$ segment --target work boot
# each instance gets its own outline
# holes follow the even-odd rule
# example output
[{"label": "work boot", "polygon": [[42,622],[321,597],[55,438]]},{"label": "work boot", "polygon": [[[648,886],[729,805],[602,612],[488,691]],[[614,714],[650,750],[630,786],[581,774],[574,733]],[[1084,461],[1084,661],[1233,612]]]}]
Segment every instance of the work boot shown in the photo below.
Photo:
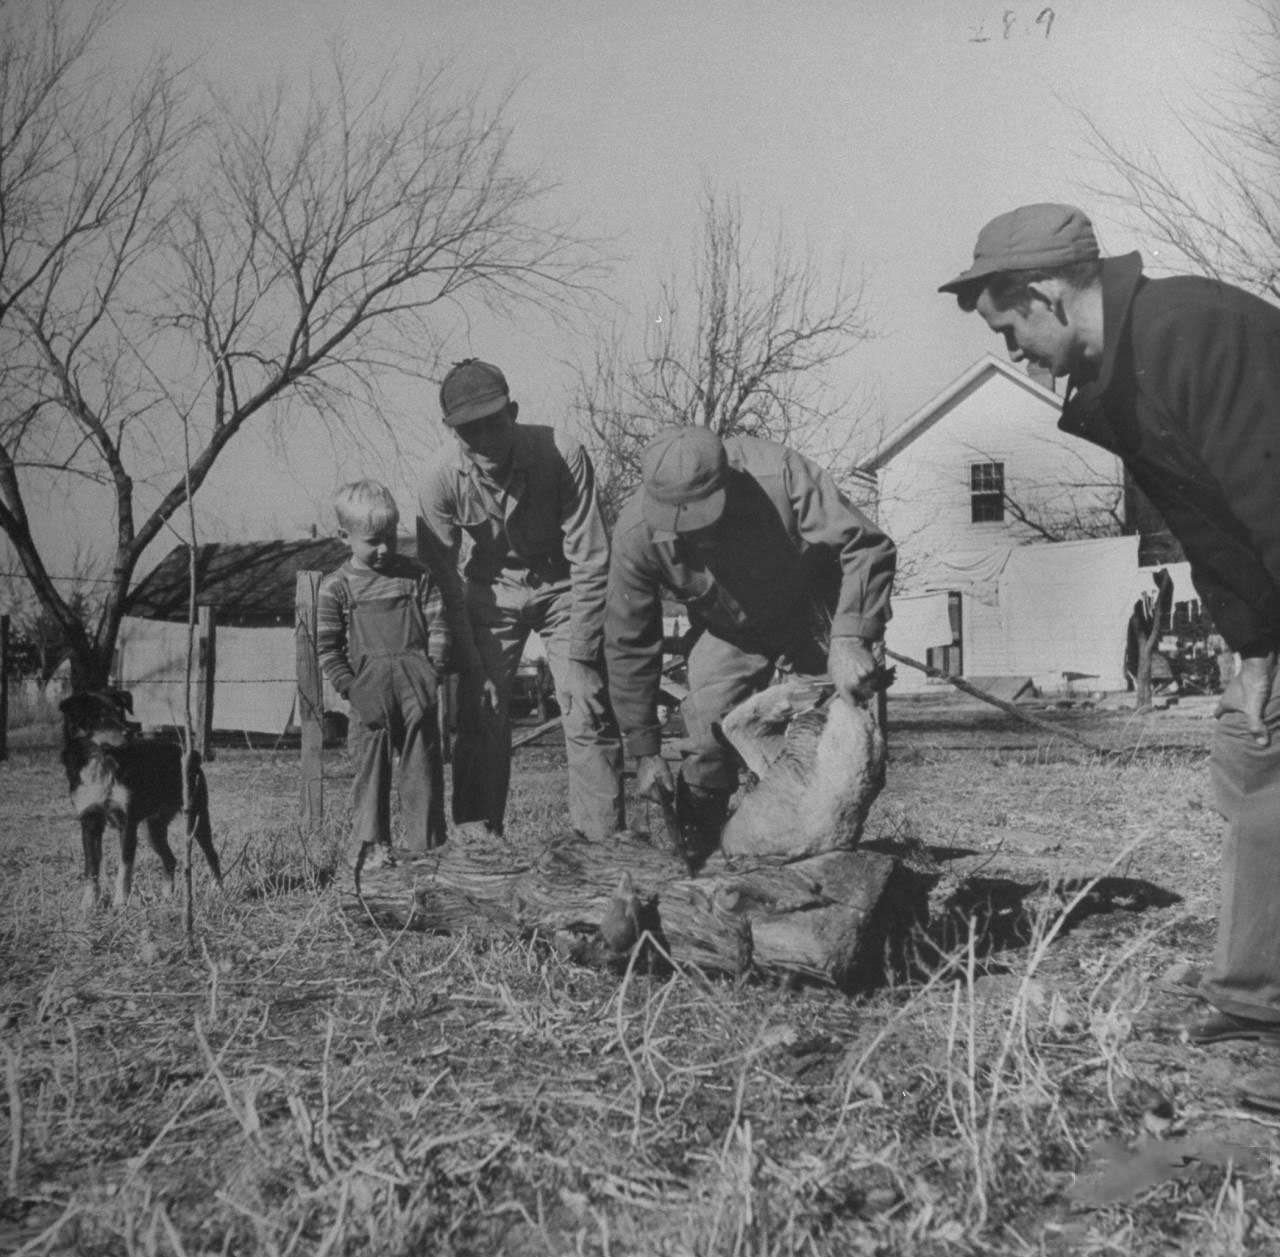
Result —
[{"label": "work boot", "polygon": [[676,811],[686,858],[693,870],[699,868],[719,846],[720,836],[727,818],[731,792],[689,784],[682,777],[677,779]]},{"label": "work boot", "polygon": [[1182,1036],[1187,1043],[1198,1046],[1238,1040],[1280,1045],[1280,1021],[1258,1020],[1216,1010],[1211,1015],[1184,1028]]},{"label": "work boot", "polygon": [[1236,1089],[1241,1099],[1245,1104],[1271,1112],[1280,1113],[1280,1069],[1272,1067],[1248,1075],[1239,1082]]}]

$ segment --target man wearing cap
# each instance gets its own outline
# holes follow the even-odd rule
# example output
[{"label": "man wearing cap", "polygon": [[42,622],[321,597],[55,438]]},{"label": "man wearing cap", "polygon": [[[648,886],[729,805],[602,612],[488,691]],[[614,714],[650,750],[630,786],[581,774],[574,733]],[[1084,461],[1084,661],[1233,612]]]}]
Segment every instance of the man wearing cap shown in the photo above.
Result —
[{"label": "man wearing cap", "polygon": [[453,767],[453,814],[455,822],[483,821],[494,834],[503,830],[510,777],[510,698],[528,633],[541,635],[560,704],[568,758],[570,823],[576,831],[593,840],[608,837],[623,827],[621,748],[607,701],[601,666],[602,631],[610,542],[599,510],[593,467],[583,447],[546,426],[517,424],[518,409],[502,372],[492,364],[469,358],[450,369],[439,390],[443,419],[457,440],[456,448],[430,470],[418,501],[419,557],[441,573],[448,601],[455,609],[455,646],[463,672],[459,695],[458,738]]},{"label": "man wearing cap", "polygon": [[[1215,960],[1201,987],[1216,1013],[1186,1030],[1189,1041],[1202,1044],[1237,1038],[1280,1042],[1280,738],[1280,695],[1274,682],[1280,631],[1280,310],[1240,288],[1203,277],[1146,278],[1138,253],[1102,258],[1089,218],[1072,206],[1036,203],[1001,215],[981,229],[971,267],[942,287],[1004,339],[1013,361],[1030,360],[1068,379],[1060,428],[1119,454],[1132,478],[1160,512],[1187,554],[1195,585],[1217,629],[1242,661],[1221,699],[1213,740],[1210,771],[1219,805],[1229,824],[1223,871],[1223,901]],[[1272,1081],[1280,1103],[1280,1075]]]},{"label": "man wearing cap", "polygon": [[[883,639],[896,558],[894,544],[844,498],[830,475],[792,449],[749,437],[721,438],[703,426],[668,428],[644,448],[641,487],[625,505],[615,530],[605,618],[605,653],[613,706],[629,753],[637,758],[637,793],[676,800],[686,845],[705,854],[717,841],[737,779],[736,761],[716,737],[715,725],[734,705],[768,685],[779,660],[804,674],[828,671],[843,701],[871,697],[879,670],[873,647]],[[684,602],[696,640],[686,655],[690,692],[682,705],[689,745],[677,785],[661,756],[657,704],[662,658],[662,595]]]}]

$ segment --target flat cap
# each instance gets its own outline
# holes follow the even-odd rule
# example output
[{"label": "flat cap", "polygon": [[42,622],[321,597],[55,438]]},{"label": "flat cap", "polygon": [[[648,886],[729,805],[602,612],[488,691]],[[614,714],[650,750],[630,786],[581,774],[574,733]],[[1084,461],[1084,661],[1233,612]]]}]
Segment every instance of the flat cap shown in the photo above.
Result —
[{"label": "flat cap", "polygon": [[504,408],[509,400],[509,391],[506,379],[498,367],[475,358],[468,358],[454,364],[441,383],[439,398],[444,422],[447,426],[454,427],[494,414]]},{"label": "flat cap", "polygon": [[972,265],[937,291],[958,293],[997,273],[1055,267],[1099,258],[1100,251],[1092,223],[1082,210],[1066,204],[1038,203],[1020,207],[994,218],[982,228],[975,246]]},{"label": "flat cap", "polygon": [[644,518],[656,535],[674,535],[707,527],[720,519],[725,503],[725,484],[729,470],[727,457],[721,438],[710,429],[700,426],[678,426],[663,431],[646,446],[641,455],[643,486],[642,506]]}]

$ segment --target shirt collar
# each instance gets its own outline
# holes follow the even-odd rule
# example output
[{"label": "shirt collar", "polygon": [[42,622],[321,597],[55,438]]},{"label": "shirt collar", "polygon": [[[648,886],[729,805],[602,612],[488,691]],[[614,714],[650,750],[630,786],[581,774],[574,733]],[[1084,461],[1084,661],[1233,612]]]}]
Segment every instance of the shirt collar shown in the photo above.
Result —
[{"label": "shirt collar", "polygon": [[1099,396],[1107,390],[1113,377],[1137,288],[1143,280],[1141,255],[1137,251],[1102,260],[1103,324],[1103,353],[1096,374],[1089,378],[1077,379],[1073,376],[1068,382],[1067,397],[1079,391]]},{"label": "shirt collar", "polygon": [[478,483],[498,492],[509,492],[524,483],[524,475],[530,466],[532,445],[527,439],[525,431],[517,424],[514,430],[511,473],[507,484],[503,484],[493,479],[480,467],[476,464],[465,449],[460,444],[457,452],[460,468],[465,475]]}]

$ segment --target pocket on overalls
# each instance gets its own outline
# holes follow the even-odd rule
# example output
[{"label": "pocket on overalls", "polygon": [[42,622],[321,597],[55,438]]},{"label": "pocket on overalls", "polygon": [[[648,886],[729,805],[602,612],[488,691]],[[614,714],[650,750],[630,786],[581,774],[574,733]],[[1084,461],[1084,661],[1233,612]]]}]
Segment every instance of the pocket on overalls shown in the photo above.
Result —
[{"label": "pocket on overalls", "polygon": [[438,687],[438,679],[434,666],[429,659],[406,656],[396,660],[396,669],[399,675],[399,686],[405,691],[401,701],[402,709],[415,702],[423,713],[435,710]]},{"label": "pocket on overalls", "polygon": [[389,715],[387,708],[386,681],[375,669],[365,668],[358,674],[347,691],[347,701],[355,711],[362,725],[368,729],[377,730],[387,727]]}]

